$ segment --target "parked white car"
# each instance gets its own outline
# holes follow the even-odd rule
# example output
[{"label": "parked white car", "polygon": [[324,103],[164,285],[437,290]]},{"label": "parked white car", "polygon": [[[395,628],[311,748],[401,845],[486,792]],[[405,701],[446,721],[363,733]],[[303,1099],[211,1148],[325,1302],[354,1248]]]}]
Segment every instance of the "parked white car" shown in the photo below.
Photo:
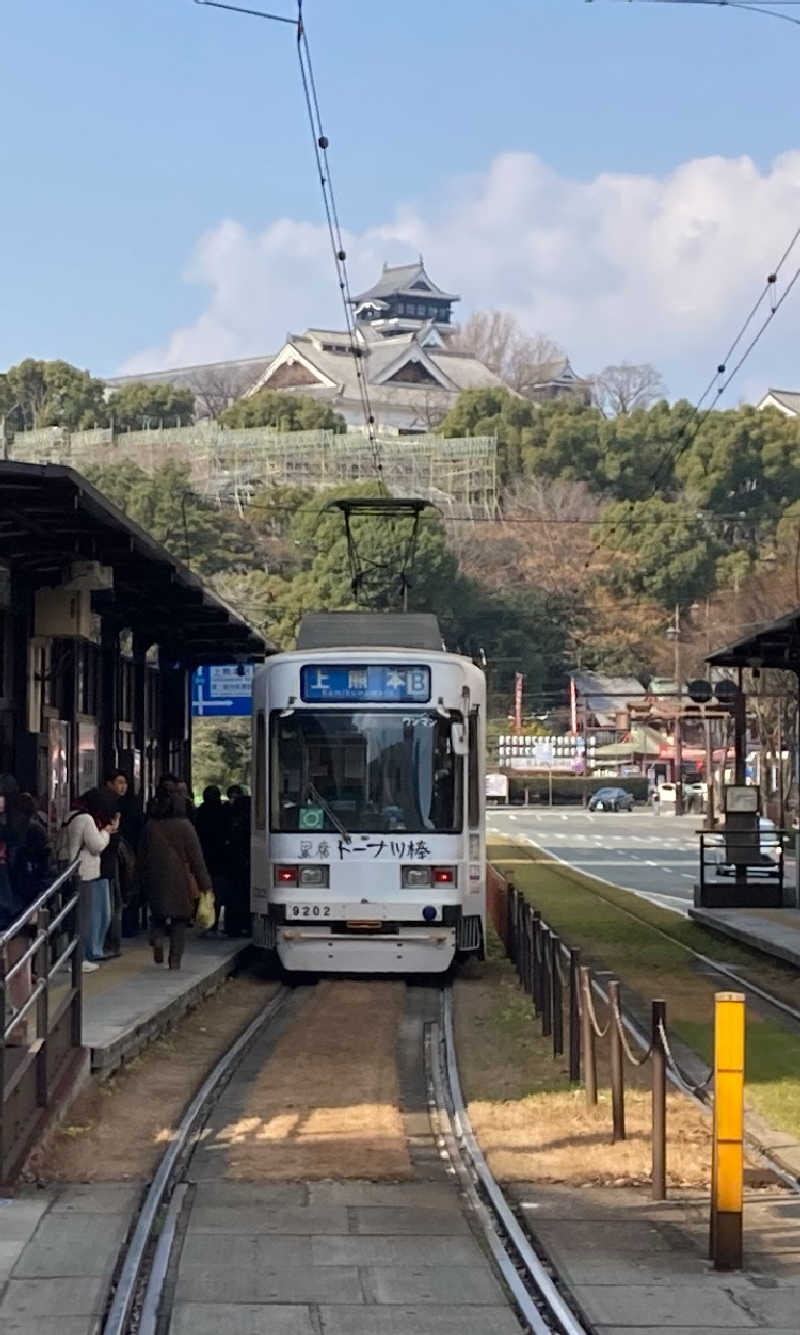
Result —
[{"label": "parked white car", "polygon": [[[781,854],[782,838],[771,818],[759,817],[759,861],[747,865],[750,870],[766,875],[777,875]],[[716,865],[716,876],[731,875],[735,872],[734,865],[726,861],[726,854],[724,833],[706,836],[705,843],[705,858],[708,865]]]}]

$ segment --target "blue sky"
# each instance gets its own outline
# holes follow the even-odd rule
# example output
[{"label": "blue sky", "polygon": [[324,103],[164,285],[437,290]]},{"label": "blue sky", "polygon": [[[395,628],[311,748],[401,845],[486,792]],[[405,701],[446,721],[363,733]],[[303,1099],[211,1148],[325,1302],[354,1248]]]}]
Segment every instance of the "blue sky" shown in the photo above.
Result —
[{"label": "blue sky", "polygon": [[[463,294],[462,314],[474,305],[512,308],[530,329],[544,329],[566,345],[581,372],[624,357],[658,363],[674,396],[698,390],[800,216],[800,148],[795,100],[800,28],[719,8],[574,0],[402,0],[305,0],[305,12],[356,288],[371,281],[378,258],[402,259],[423,245],[434,279]],[[0,367],[28,355],[65,358],[96,371],[274,351],[287,330],[337,318],[335,288],[320,229],[321,206],[301,100],[292,30],[177,0],[31,0],[4,11],[0,162],[3,318],[0,322]],[[800,385],[794,354],[800,321],[790,300],[759,349],[736,393],[758,394],[765,383]],[[288,0],[269,0],[280,12],[292,13]]]}]

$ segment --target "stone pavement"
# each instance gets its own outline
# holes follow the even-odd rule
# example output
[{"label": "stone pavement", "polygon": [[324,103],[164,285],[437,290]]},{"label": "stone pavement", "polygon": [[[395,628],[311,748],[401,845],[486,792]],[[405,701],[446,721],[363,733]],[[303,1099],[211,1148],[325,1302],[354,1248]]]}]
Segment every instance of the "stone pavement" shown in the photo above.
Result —
[{"label": "stone pavement", "polygon": [[776,1188],[747,1193],[744,1219],[745,1265],[743,1272],[715,1273],[708,1258],[708,1199],[679,1192],[665,1202],[652,1202],[646,1189],[610,1188],[573,1188],[533,1184],[512,1189],[529,1227],[553,1263],[584,1316],[599,1335],[691,1335],[749,1330],[765,1335],[796,1335],[800,1328],[800,1196]]},{"label": "stone pavement", "polygon": [[181,970],[175,971],[154,964],[151,950],[144,936],[124,940],[121,958],[103,963],[96,972],[83,975],[83,1042],[91,1049],[92,1069],[106,1074],[140,1050],[154,1037],[215,988],[234,969],[237,959],[250,942],[222,937],[204,938],[189,932]]},{"label": "stone pavement", "polygon": [[768,909],[750,908],[743,909],[689,908],[689,917],[716,932],[730,937],[765,953],[776,956],[800,968],[800,910],[787,908]]},{"label": "stone pavement", "polygon": [[66,1187],[44,1191],[30,1190],[13,1199],[0,1199],[0,1335],[98,1335],[110,1282],[120,1247],[137,1204],[141,1188],[127,1183]]},{"label": "stone pavement", "polygon": [[428,1335],[520,1335],[519,1324],[462,1211],[455,1187],[447,1182],[266,1184],[206,1180],[196,1183],[175,1284],[170,1335],[319,1335]]}]

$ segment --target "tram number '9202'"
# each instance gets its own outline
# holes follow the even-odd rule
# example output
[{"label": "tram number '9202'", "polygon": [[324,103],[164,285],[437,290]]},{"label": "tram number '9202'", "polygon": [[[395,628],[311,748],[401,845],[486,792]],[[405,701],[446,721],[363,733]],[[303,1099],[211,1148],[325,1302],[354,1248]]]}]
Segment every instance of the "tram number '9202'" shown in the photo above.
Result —
[{"label": "tram number '9202'", "polygon": [[291,904],[286,906],[286,917],[292,919],[310,919],[329,918],[331,915],[331,909],[330,905]]}]

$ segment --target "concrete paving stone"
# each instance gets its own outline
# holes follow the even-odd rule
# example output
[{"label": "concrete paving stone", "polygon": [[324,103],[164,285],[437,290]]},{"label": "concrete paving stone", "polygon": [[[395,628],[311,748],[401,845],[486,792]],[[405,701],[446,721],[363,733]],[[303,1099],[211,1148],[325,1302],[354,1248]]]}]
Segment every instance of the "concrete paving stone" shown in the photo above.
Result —
[{"label": "concrete paving stone", "polygon": [[271,1305],[263,1306],[244,1304],[224,1307],[212,1304],[180,1303],[174,1307],[169,1328],[169,1335],[317,1335],[308,1307]]},{"label": "concrete paving stone", "polygon": [[705,1276],[710,1285],[723,1285],[726,1278],[714,1273],[709,1260],[704,1257],[669,1252],[643,1256],[632,1252],[621,1256],[607,1255],[605,1259],[595,1256],[585,1259],[577,1252],[567,1257],[553,1253],[553,1259],[559,1272],[568,1285],[611,1285],[651,1283],[657,1285],[672,1285],[683,1280],[697,1284],[699,1277]]},{"label": "concrete paving stone", "polygon": [[754,1287],[744,1295],[737,1293],[737,1298],[753,1319],[753,1324],[758,1326],[785,1327],[793,1327],[796,1333],[800,1326],[800,1287],[792,1286],[781,1286],[777,1288]]},{"label": "concrete paving stone", "polygon": [[0,1316],[0,1335],[100,1335],[101,1317],[97,1316],[57,1317],[13,1318],[5,1319]]},{"label": "concrete paving stone", "polygon": [[14,1199],[6,1198],[0,1199],[0,1241],[5,1242],[26,1241],[32,1236],[40,1221],[52,1202],[53,1195],[41,1193],[34,1198],[23,1197]]},{"label": "concrete paving stone", "polygon": [[8,1279],[15,1265],[27,1243],[25,1239],[19,1239],[14,1241],[0,1241],[0,1283]]},{"label": "concrete paving stone", "polygon": [[[368,1267],[361,1271],[367,1301],[379,1304],[436,1304],[476,1306],[502,1304],[504,1296],[501,1287],[485,1262],[482,1266],[463,1267],[449,1266],[431,1267]],[[317,1273],[329,1273],[321,1268]]]},{"label": "concrete paving stone", "polygon": [[[213,1267],[229,1266],[230,1251],[235,1250],[238,1264],[248,1264],[257,1269],[277,1269],[283,1266],[299,1268],[312,1265],[312,1238],[304,1236],[290,1235],[286,1236],[263,1234],[236,1234],[227,1238],[217,1233],[192,1232],[186,1235],[181,1256],[181,1264],[202,1265]],[[345,1261],[337,1264],[359,1264]]]},{"label": "concrete paving stone", "polygon": [[42,1221],[33,1238],[24,1249],[13,1271],[14,1278],[77,1276],[107,1276],[113,1268],[129,1224],[129,1216],[74,1214],[66,1218],[62,1215],[49,1215]]},{"label": "concrete paving stone", "polygon": [[692,1285],[671,1286],[643,1285],[579,1285],[574,1288],[575,1299],[594,1325],[665,1327],[695,1327],[702,1330],[718,1327],[722,1329],[751,1328],[759,1323],[725,1290],[711,1287],[705,1280]]},{"label": "concrete paving stone", "polygon": [[[565,1256],[579,1254],[585,1258],[588,1253],[609,1253],[616,1258],[621,1253],[649,1253],[673,1251],[685,1241],[686,1249],[690,1251],[699,1245],[699,1233],[694,1239],[682,1230],[678,1236],[668,1228],[647,1220],[627,1221],[618,1219],[611,1229],[608,1225],[600,1226],[598,1222],[581,1220],[559,1221],[536,1220],[533,1225],[536,1236],[548,1251]],[[707,1246],[707,1230],[704,1238]]]},{"label": "concrete paving stone", "polygon": [[507,1195],[522,1208],[531,1219],[604,1220],[644,1216],[655,1221],[680,1219],[686,1216],[706,1220],[708,1216],[708,1198],[693,1196],[682,1198],[675,1194],[665,1202],[652,1202],[648,1190],[635,1188],[595,1188],[584,1186],[579,1189],[534,1183],[530,1184],[510,1184],[506,1189]]},{"label": "concrete paving stone", "polygon": [[203,1182],[196,1185],[194,1197],[195,1207],[202,1205],[227,1206],[262,1206],[269,1209],[278,1206],[302,1207],[310,1204],[341,1204],[337,1202],[309,1202],[309,1187],[302,1183],[281,1183],[223,1182],[212,1184]]},{"label": "concrete paving stone", "polygon": [[795,1251],[783,1250],[772,1252],[754,1252],[747,1247],[744,1259],[748,1273],[757,1276],[765,1275],[781,1277],[784,1282],[794,1282],[800,1284],[800,1249]]},{"label": "concrete paving stone", "polygon": [[521,1327],[508,1306],[451,1307],[417,1306],[404,1305],[391,1307],[320,1307],[320,1313],[324,1335],[491,1335],[520,1335]]},{"label": "concrete paving stone", "polygon": [[327,1181],[309,1184],[309,1204],[314,1205],[342,1205],[354,1207],[394,1207],[403,1206],[424,1209],[434,1208],[445,1209],[458,1208],[458,1197],[455,1183],[415,1181],[392,1183],[379,1183],[360,1181]]},{"label": "concrete paving stone", "polygon": [[[355,1233],[362,1234],[396,1235],[401,1234],[426,1235],[448,1235],[470,1233],[468,1221],[460,1209],[457,1196],[453,1194],[452,1208],[447,1210],[406,1207],[355,1207],[352,1212],[355,1223]],[[343,1233],[347,1229],[337,1230]],[[323,1231],[334,1232],[330,1229]]]},{"label": "concrete paving stone", "polygon": [[403,1236],[388,1237],[381,1235],[356,1236],[350,1235],[344,1237],[332,1236],[316,1237],[311,1240],[313,1264],[319,1266],[341,1265],[406,1266],[418,1267],[446,1265],[455,1266],[481,1265],[485,1259],[475,1240],[467,1236],[448,1237],[444,1236],[423,1237]]},{"label": "concrete paving stone", "polygon": [[51,1207],[51,1214],[62,1213],[98,1214],[122,1215],[132,1211],[137,1207],[143,1191],[143,1186],[127,1183],[110,1183],[106,1184],[86,1184],[70,1186],[59,1192]]},{"label": "concrete paving stone", "polygon": [[208,1196],[205,1203],[195,1204],[190,1217],[189,1228],[191,1232],[300,1234],[344,1234],[348,1232],[347,1210],[343,1207],[294,1207],[255,1205],[213,1204]]},{"label": "concrete paving stone", "polygon": [[358,1270],[354,1267],[286,1267],[276,1270],[256,1270],[241,1260],[236,1252],[228,1254],[228,1264],[223,1267],[189,1264],[180,1266],[176,1288],[176,1301],[205,1304],[249,1303],[256,1304],[339,1303],[358,1304],[364,1301]]},{"label": "concrete paving stone", "polygon": [[[33,1318],[48,1317],[56,1320],[69,1317],[90,1316],[102,1313],[106,1297],[106,1285],[102,1279],[94,1276],[74,1276],[70,1277],[26,1279],[10,1279],[0,1302],[0,1319],[7,1321],[12,1319],[19,1321]],[[41,1329],[41,1324],[37,1321],[37,1329]]]},{"label": "concrete paving stone", "polygon": [[[658,1329],[651,1326],[638,1327],[598,1325],[594,1327],[595,1335],[659,1335]],[[669,1326],[669,1335],[713,1335],[709,1328],[696,1326]],[[797,1335],[797,1326],[790,1328],[758,1328],[758,1335]]]}]

